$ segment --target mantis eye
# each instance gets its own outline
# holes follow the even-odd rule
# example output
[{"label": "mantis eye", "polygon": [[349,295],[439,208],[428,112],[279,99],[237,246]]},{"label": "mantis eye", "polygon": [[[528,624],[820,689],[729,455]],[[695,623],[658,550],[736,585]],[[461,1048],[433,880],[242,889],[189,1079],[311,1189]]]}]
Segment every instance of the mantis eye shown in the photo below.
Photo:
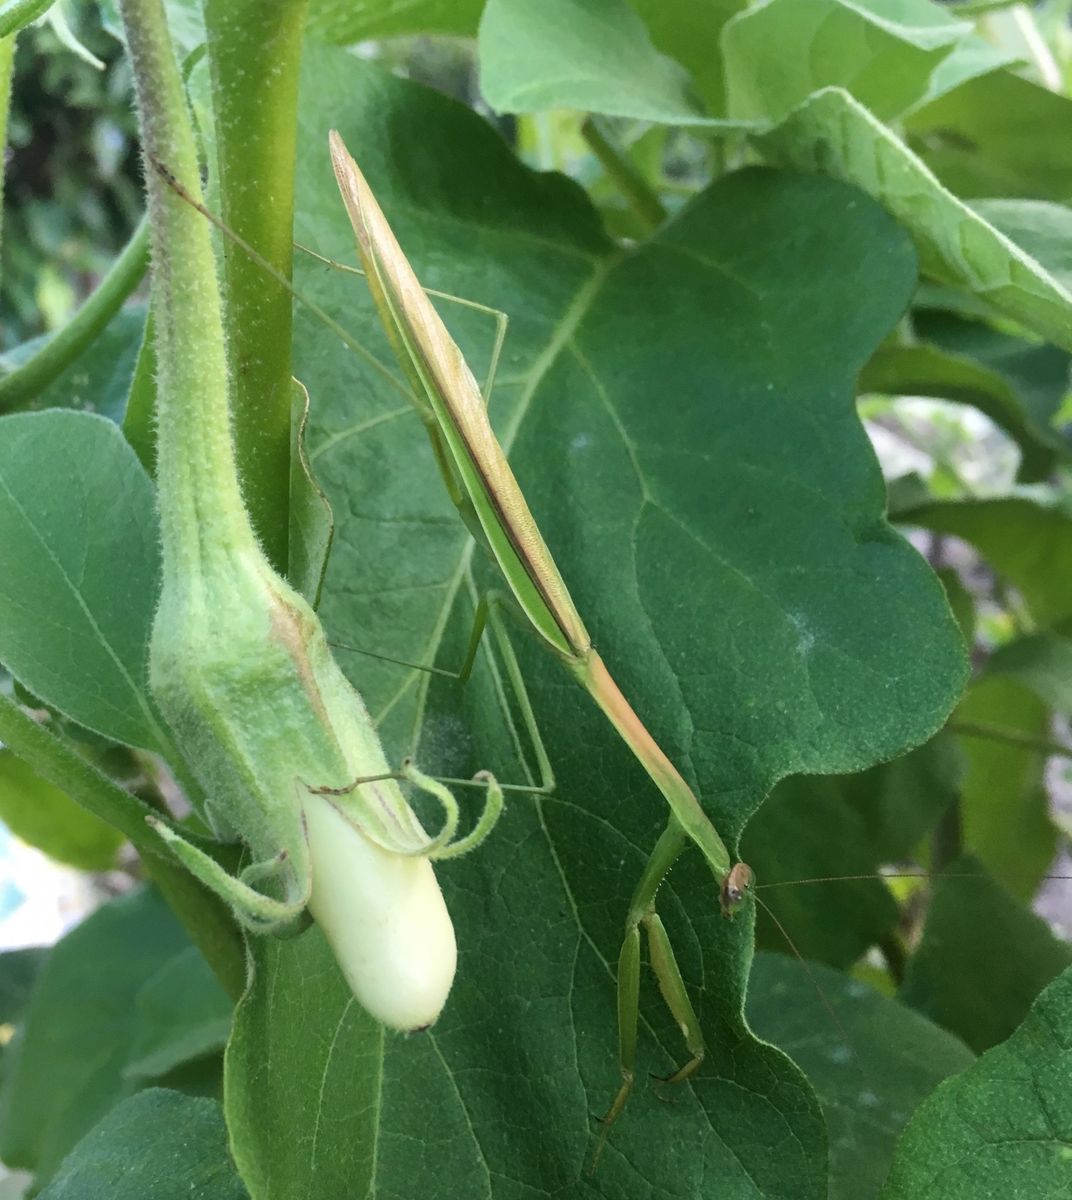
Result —
[{"label": "mantis eye", "polygon": [[754,881],[754,875],[751,868],[746,863],[740,862],[733,866],[723,883],[720,898],[721,907],[724,915],[731,917],[744,901]]}]

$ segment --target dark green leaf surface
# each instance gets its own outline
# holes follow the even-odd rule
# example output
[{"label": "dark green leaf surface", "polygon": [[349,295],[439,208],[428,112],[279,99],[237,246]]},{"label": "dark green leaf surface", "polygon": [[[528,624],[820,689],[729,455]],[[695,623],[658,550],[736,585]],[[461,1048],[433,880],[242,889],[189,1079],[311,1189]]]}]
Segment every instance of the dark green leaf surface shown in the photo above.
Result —
[{"label": "dark green leaf surface", "polygon": [[107,1115],[73,1150],[50,1185],[40,1195],[40,1200],[248,1200],[246,1192],[228,1155],[225,1126],[219,1104],[209,1099],[191,1097],[163,1089],[150,1089],[124,1101]]},{"label": "dark green leaf surface", "polygon": [[937,880],[921,944],[911,958],[899,998],[958,1036],[979,1053],[1006,1039],[1023,1020],[1039,991],[1072,962],[1072,948],[1055,937],[1046,924],[984,872],[981,862],[967,855],[951,864]]},{"label": "dark green leaf surface", "polygon": [[1072,519],[1059,508],[1018,496],[983,500],[937,501],[901,509],[896,516],[905,524],[920,526],[935,532],[955,535],[971,543],[1003,579],[1019,591],[1034,619],[1045,628],[1072,617],[1072,590],[1066,584],[1072,576]]},{"label": "dark green leaf surface", "polygon": [[722,39],[727,84],[728,114],[731,118],[780,120],[818,89],[829,86],[844,87],[883,121],[896,117],[926,93],[930,76],[952,47],[970,32],[971,27],[928,0],[773,0],[746,10],[726,25]]},{"label": "dark green leaf surface", "polygon": [[887,1172],[898,1135],[919,1103],[946,1077],[971,1066],[975,1059],[963,1043],[910,1009],[877,993],[871,987],[821,966],[760,953],[754,962],[746,1014],[755,1031],[790,1054],[806,1071],[819,1096],[830,1131],[831,1161],[830,1200],[866,1200],[877,1195]]},{"label": "dark green leaf surface", "polygon": [[882,1193],[883,1200],[976,1200],[980,1197],[1024,1197],[1033,1200],[1056,1200],[1067,1195],[1072,1181],[1072,1093],[1067,1085],[1072,1072],[1072,971],[1067,970],[1038,997],[1024,1021],[1007,1042],[993,1049],[967,1070],[942,1085],[915,1114],[898,1147],[889,1179]]},{"label": "dark green leaf surface", "polygon": [[[478,118],[430,93],[371,71],[349,56],[312,53],[301,130],[297,238],[332,256],[353,259],[324,148],[330,124],[352,145],[425,284],[508,310],[513,317],[491,415],[602,654],[731,843],[773,782],[792,771],[856,770],[922,740],[940,724],[963,683],[963,646],[937,580],[882,520],[886,489],[853,408],[853,375],[903,311],[916,281],[911,245],[876,204],[831,181],[755,170],[723,181],[650,245],[622,255],[608,245],[585,198],[561,177],[529,174]],[[239,1009],[228,1062],[228,1109],[237,1155],[256,1198],[290,1199],[285,1180],[315,1178],[315,1195],[415,1196],[448,1187],[461,1196],[650,1196],[654,1179],[669,1196],[698,1197],[718,1178],[744,1197],[825,1196],[824,1139],[813,1098],[789,1061],[749,1036],[741,1018],[751,922],[720,917],[712,879],[693,855],[683,860],[659,899],[709,1043],[706,1063],[669,1106],[640,1084],[593,1178],[584,1175],[595,1123],[616,1090],[614,967],[629,896],[664,818],[662,801],[561,667],[522,637],[517,645],[559,781],[555,798],[517,797],[481,852],[440,869],[461,945],[458,981],[444,1017],[431,1033],[406,1040],[371,1027],[338,981],[316,930],[291,943],[257,944],[258,981]],[[459,663],[476,589],[488,575],[449,504],[409,401],[303,317],[295,365],[312,398],[311,458],[339,522],[320,612],[333,639],[415,662]],[[355,655],[346,659],[395,758],[414,747],[425,768],[455,775],[486,765],[507,782],[525,778],[498,668],[486,657],[468,689]],[[308,265],[298,281],[386,359],[361,281]],[[680,1037],[645,977],[639,1079],[682,1062]],[[442,305],[480,378],[494,331],[484,316]],[[412,1154],[413,1139],[434,1137],[443,1153]]]},{"label": "dark green leaf surface", "polygon": [[4,548],[4,569],[0,577],[0,661],[32,692],[81,724],[115,740],[142,747],[166,749],[168,742],[148,695],[147,647],[158,587],[158,526],[153,485],[113,422],[85,413],[54,410],[0,418],[0,543]]},{"label": "dark green leaf surface", "polygon": [[122,1074],[136,1034],[132,1014],[136,996],[144,981],[188,942],[174,916],[154,891],[142,890],[106,904],[62,940],[52,952],[41,973],[11,1052],[0,1092],[0,1155],[8,1165],[35,1170],[42,1181],[50,1178],[68,1152],[102,1116],[134,1089]]},{"label": "dark green leaf surface", "polygon": [[112,866],[123,839],[121,834],[95,817],[61,791],[38,776],[22,761],[9,751],[0,750],[0,819],[17,836],[57,860],[85,870],[105,871]]},{"label": "dark green leaf surface", "polygon": [[126,1078],[140,1081],[160,1078],[181,1065],[223,1050],[230,1030],[233,1005],[199,950],[191,946],[182,950],[159,968],[139,989],[135,998],[133,1015],[134,1035],[124,1073]]},{"label": "dark green leaf surface", "polygon": [[[524,0],[488,0],[480,24],[479,48],[481,88],[490,106],[500,112],[533,112],[548,108],[569,108],[673,124],[702,124],[707,117],[692,92],[688,75],[681,65],[657,51],[641,17],[625,0],[545,0],[537,7]],[[713,41],[709,52],[715,57]]]}]

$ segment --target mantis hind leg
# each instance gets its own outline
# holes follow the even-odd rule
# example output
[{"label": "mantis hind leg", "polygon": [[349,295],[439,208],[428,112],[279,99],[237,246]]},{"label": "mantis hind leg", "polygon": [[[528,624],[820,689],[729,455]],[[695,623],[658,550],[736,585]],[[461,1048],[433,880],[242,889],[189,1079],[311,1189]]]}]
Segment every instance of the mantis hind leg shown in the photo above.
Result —
[{"label": "mantis hind leg", "polygon": [[631,902],[618,964],[617,987],[617,1005],[621,1085],[602,1121],[602,1127],[590,1169],[594,1171],[605,1148],[611,1127],[624,1109],[634,1086],[639,1004],[641,928],[647,936],[650,964],[663,998],[682,1033],[690,1058],[684,1065],[661,1082],[675,1083],[687,1080],[704,1061],[705,1048],[699,1021],[690,999],[665,928],[655,909],[656,894],[660,885],[687,842],[687,836],[675,819],[671,818],[648,860]]}]

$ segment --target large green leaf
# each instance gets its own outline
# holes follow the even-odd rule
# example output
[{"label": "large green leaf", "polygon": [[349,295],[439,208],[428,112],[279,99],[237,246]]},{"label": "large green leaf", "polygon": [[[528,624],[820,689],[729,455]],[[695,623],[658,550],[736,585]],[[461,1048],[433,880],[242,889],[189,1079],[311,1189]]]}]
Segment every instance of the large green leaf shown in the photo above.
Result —
[{"label": "large green leaf", "polygon": [[227,1152],[226,1131],[218,1102],[162,1089],[150,1089],[124,1101],[106,1116],[73,1150],[50,1185],[40,1195],[40,1200],[247,1200],[247,1195]]},{"label": "large green leaf", "polygon": [[955,44],[971,32],[971,26],[929,0],[768,0],[743,12],[727,24],[721,38],[727,84],[728,115],[732,118],[780,120],[818,89],[829,86],[844,87],[878,117],[886,121],[903,112],[925,94],[932,72]]},{"label": "large green leaf", "polygon": [[1020,197],[1066,202],[1072,199],[1072,147],[1065,138],[1053,134],[1068,127],[1072,117],[1072,100],[1007,70],[989,72],[960,86],[914,112],[905,122],[912,141],[941,182],[962,197]]},{"label": "large green leaf", "polygon": [[1058,1199],[1069,1191],[1072,1130],[1072,1094],[1068,1086],[1072,1063],[1068,1032],[1072,1024],[1072,971],[1067,970],[1038,997],[1022,1025],[1009,1038],[960,1075],[947,1081],[919,1108],[899,1144],[882,1200],[972,1200],[985,1195]]},{"label": "large green leaf", "polygon": [[1022,497],[1008,497],[985,500],[937,501],[903,508],[897,518],[906,524],[924,527],[934,532],[954,535],[971,543],[1003,579],[1018,590],[1033,618],[1042,626],[1051,626],[1072,617],[1072,590],[1066,584],[1072,576],[1072,519],[1059,507]]},{"label": "large green leaf", "polygon": [[915,1107],[946,1077],[970,1066],[975,1059],[963,1043],[910,1009],[877,993],[870,987],[821,966],[760,954],[754,963],[747,1012],[755,1031],[783,1049],[805,1068],[820,1097],[830,1132],[831,1150],[830,1200],[866,1200],[877,1195],[887,1172],[897,1138]]},{"label": "large green leaf", "polygon": [[755,136],[760,150],[775,161],[849,180],[877,198],[912,234],[920,254],[922,270],[934,280],[963,289],[982,298],[996,310],[1066,349],[1072,349],[1072,296],[1047,270],[939,183],[927,166],[845,89],[830,87],[815,93],[772,130]]},{"label": "large green leaf", "polygon": [[1072,962],[1072,948],[1054,936],[1046,924],[985,873],[979,860],[966,856],[955,861],[938,878],[920,945],[911,958],[899,998],[958,1036],[980,1053],[1011,1035],[1026,1015],[1038,992]]},{"label": "large green leaf", "polygon": [[146,649],[159,585],[158,521],[152,484],[117,427],[109,420],[86,413],[54,410],[0,418],[0,537],[5,565],[0,580],[0,660],[28,690],[82,724],[116,741],[165,751],[169,742],[149,697]]},{"label": "large green leaf", "polygon": [[1027,251],[1038,261],[1068,290],[1072,290],[1072,210],[1063,205],[1042,201],[1022,199],[984,199],[974,202],[973,208],[993,225]]},{"label": "large green leaf", "polygon": [[38,776],[22,761],[9,751],[0,750],[0,820],[20,838],[57,860],[85,870],[106,870],[113,866],[118,849],[123,840],[123,836],[77,804],[64,793]]},{"label": "large green leaf", "polygon": [[123,1073],[136,1031],[131,1019],[135,998],[145,979],[187,943],[187,938],[157,893],[145,889],[106,904],[62,940],[53,950],[40,974],[0,1085],[0,1155],[8,1165],[35,1170],[42,1181],[51,1177],[67,1153],[102,1116],[134,1089]]},{"label": "large green leaf", "polygon": [[[490,105],[499,112],[527,112],[564,107],[673,124],[705,123],[706,115],[691,90],[689,76],[682,66],[657,50],[640,15],[624,0],[546,0],[537,7],[524,0],[488,0],[481,20],[479,45],[482,90]],[[715,58],[713,40],[709,52]]]},{"label": "large green leaf", "polygon": [[[509,310],[513,319],[491,415],[605,658],[731,843],[773,782],[792,771],[856,770],[924,739],[943,719],[964,681],[963,645],[936,579],[884,521],[885,485],[853,408],[853,375],[904,309],[916,280],[910,243],[876,204],[832,181],[757,170],[726,179],[651,243],[626,254],[609,246],[585,197],[564,179],[525,171],[483,121],[440,97],[373,71],[350,56],[309,53],[299,161],[298,239],[336,257],[353,255],[323,146],[332,123],[354,148],[426,284]],[[405,1040],[370,1027],[337,978],[315,929],[293,943],[256,945],[258,979],[239,1009],[228,1062],[228,1109],[237,1156],[258,1200],[313,1171],[325,1200],[344,1176],[349,1190],[414,1195],[445,1189],[464,1195],[649,1195],[653,1178],[690,1197],[725,1179],[743,1195],[811,1197],[826,1193],[822,1133],[815,1104],[791,1063],[749,1035],[741,1016],[751,922],[720,917],[711,879],[696,856],[686,856],[659,898],[707,1036],[708,1058],[672,1106],[639,1085],[593,1178],[583,1176],[598,1113],[616,1090],[614,966],[629,896],[665,816],[658,797],[599,715],[553,661],[523,639],[518,649],[559,780],[555,798],[517,797],[482,851],[440,870],[460,939],[459,977],[445,1016],[430,1034]],[[320,611],[332,638],[415,662],[458,663],[471,621],[473,588],[490,577],[446,499],[418,421],[405,398],[303,316],[295,365],[312,398],[311,458],[339,521]],[[453,775],[487,765],[507,781],[524,778],[496,664],[484,656],[459,714],[458,686],[357,656],[347,659],[394,756],[415,747],[425,767]],[[364,286],[312,265],[298,281],[386,357]],[[679,1034],[646,980],[639,1079],[680,1062]],[[494,331],[484,316],[443,307],[481,376]],[[431,1129],[442,1131],[443,1155],[411,1153]],[[278,1087],[263,1086],[266,1058],[284,1069]]]}]

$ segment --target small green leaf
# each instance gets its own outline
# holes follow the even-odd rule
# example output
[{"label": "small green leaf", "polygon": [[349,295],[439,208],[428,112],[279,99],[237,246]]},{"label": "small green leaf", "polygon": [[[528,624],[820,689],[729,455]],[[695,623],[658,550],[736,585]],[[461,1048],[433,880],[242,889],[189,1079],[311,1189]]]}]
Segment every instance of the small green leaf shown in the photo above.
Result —
[{"label": "small green leaf", "polygon": [[482,89],[490,106],[500,112],[534,112],[546,108],[569,108],[673,124],[703,124],[708,120],[691,90],[689,77],[681,65],[657,51],[639,14],[624,0],[545,0],[537,7],[524,0],[488,0],[480,24],[479,47]]},{"label": "small green leaf", "polygon": [[124,1074],[124,1078],[140,1081],[160,1078],[179,1066],[224,1049],[230,1029],[233,1005],[201,953],[191,946],[181,951],[160,967],[138,990],[134,1004],[134,1036]]},{"label": "small green leaf", "polygon": [[790,1054],[804,1069],[818,1092],[828,1124],[831,1162],[830,1200],[868,1200],[878,1194],[900,1133],[913,1110],[944,1078],[970,1067],[975,1058],[959,1040],[910,1009],[863,984],[815,963],[807,965],[778,956],[759,954],[754,962],[746,1013],[756,1032]]},{"label": "small green leaf", "polygon": [[158,592],[159,550],[155,495],[149,479],[115,424],[99,416],[60,410],[0,417],[0,545],[4,546],[5,568],[0,581],[0,661],[32,692],[76,721],[111,739],[136,746],[166,750],[169,741],[150,699],[147,675],[147,644]]},{"label": "small green leaf", "polygon": [[51,1178],[68,1152],[116,1103],[134,1090],[123,1074],[136,1031],[130,1015],[143,980],[189,943],[181,927],[155,891],[142,890],[106,904],[60,941],[47,960],[26,1010],[0,1086],[0,1154],[8,1165],[35,1170],[41,1183]]},{"label": "small green leaf", "polygon": [[[145,308],[137,306],[125,309],[115,316],[72,363],[33,397],[32,403],[25,406],[36,410],[55,408],[69,408],[98,413],[116,421],[122,418],[146,319]],[[50,340],[45,336],[22,343],[0,357],[0,372],[14,372]]]},{"label": "small green leaf", "polygon": [[95,817],[60,790],[40,778],[21,760],[9,751],[0,750],[0,818],[15,835],[57,860],[87,871],[104,871],[113,866],[118,849],[124,840],[121,834]]},{"label": "small green leaf", "polygon": [[914,1115],[898,1146],[881,1200],[976,1200],[981,1196],[1054,1198],[1067,1194],[1072,1171],[1072,1094],[1067,1083],[1072,1074],[1072,971],[1067,970],[1039,996],[1021,1024],[1003,1045],[997,1046],[961,1074],[941,1085]]},{"label": "small green leaf", "polygon": [[933,279],[978,294],[994,308],[1065,349],[1072,349],[1072,296],[1042,266],[941,185],[919,159],[847,91],[839,88],[824,88],[800,105],[777,127],[754,138],[762,153],[776,161],[851,181],[879,200],[911,232],[920,254],[922,271]]},{"label": "small green leaf", "polygon": [[77,1145],[38,1200],[247,1200],[247,1194],[228,1155],[226,1131],[219,1104],[214,1100],[187,1096],[175,1091],[152,1088],[124,1101],[104,1117]]},{"label": "small green leaf", "polygon": [[1072,576],[1072,520],[1061,508],[1021,497],[1009,497],[985,500],[935,501],[898,510],[897,518],[902,523],[960,537],[972,544],[1002,578],[1017,589],[1034,619],[1042,626],[1050,626],[1072,617],[1072,590],[1066,584]]},{"label": "small green leaf", "polygon": [[938,878],[920,945],[911,957],[899,998],[958,1036],[979,1053],[1010,1036],[1026,1015],[1038,992],[1072,962],[1072,948],[1055,937],[1048,926],[986,874],[980,861],[968,856],[956,860]]},{"label": "small green leaf", "polygon": [[1023,636],[998,648],[987,662],[986,673],[988,677],[1007,677],[1028,687],[1051,708],[1067,717],[1072,715],[1072,639],[1060,633],[1037,633]]},{"label": "small green leaf", "polygon": [[[1017,477],[1026,483],[1047,478],[1059,459],[1067,459],[1072,451],[1072,445],[1044,419],[1037,419],[1031,403],[1035,396],[1026,396],[1017,390],[1014,382],[998,370],[962,353],[953,353],[938,346],[922,343],[913,345],[886,346],[879,349],[860,374],[859,382],[860,392],[875,392],[887,395],[927,396],[973,406],[988,416],[1019,445],[1022,457]],[[1063,360],[1067,376],[1067,354],[1052,347],[1029,347],[1038,354]],[[1051,415],[1056,410],[1065,391],[1053,392]]]},{"label": "small green leaf", "polygon": [[843,87],[880,119],[888,120],[900,114],[926,93],[931,74],[954,45],[972,31],[969,23],[957,20],[929,0],[770,0],[741,13],[725,26],[721,43],[727,82],[728,116],[737,119],[780,120],[821,87]]},{"label": "small green leaf", "polygon": [[[960,739],[968,768],[960,792],[964,844],[1018,899],[1029,901],[1054,860],[1057,838],[1049,813],[1049,799],[1044,777],[1046,756],[1037,749],[1011,744],[1007,741],[967,735]],[[952,721],[987,725],[1044,741],[1048,737],[1050,722],[1049,707],[1024,685],[1008,677],[992,677],[989,667],[959,704]]]}]

